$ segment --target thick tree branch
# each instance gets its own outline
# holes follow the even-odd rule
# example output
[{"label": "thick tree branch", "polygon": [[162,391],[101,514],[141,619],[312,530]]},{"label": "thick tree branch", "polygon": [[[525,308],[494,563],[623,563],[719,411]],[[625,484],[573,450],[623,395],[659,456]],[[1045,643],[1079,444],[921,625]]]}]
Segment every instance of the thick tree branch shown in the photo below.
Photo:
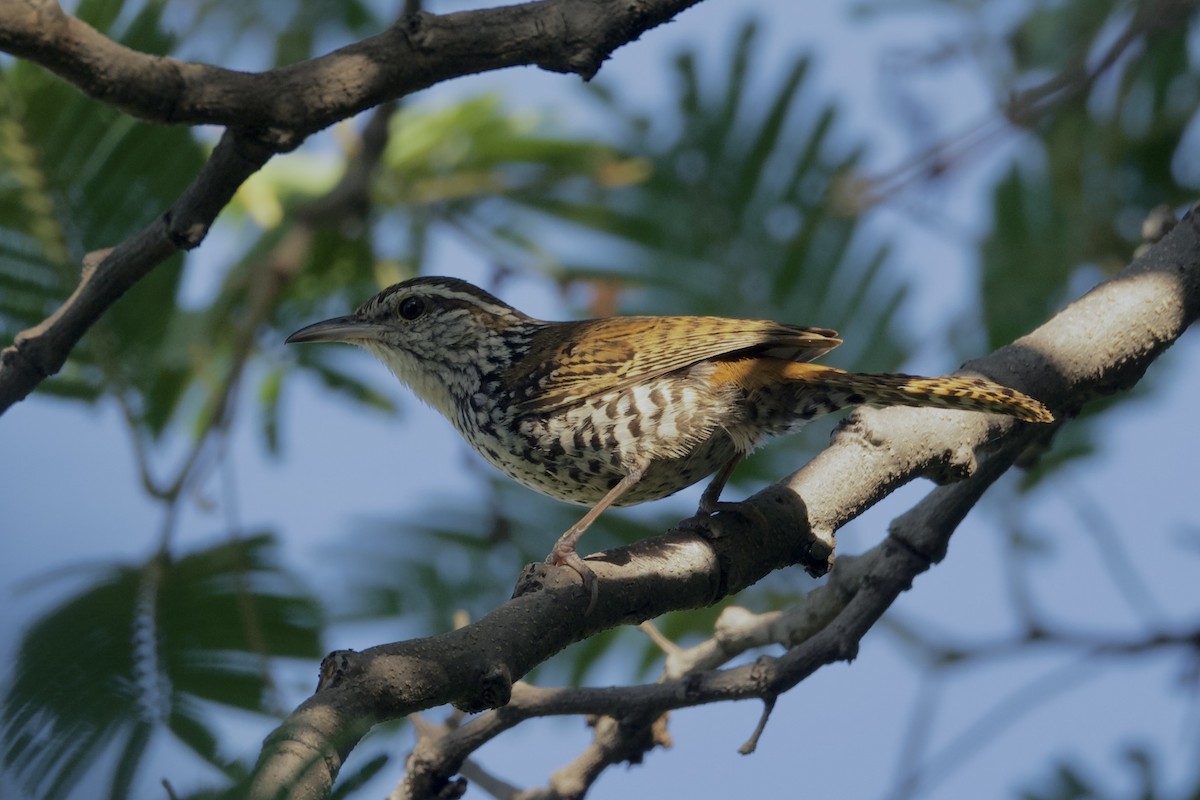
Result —
[{"label": "thick tree branch", "polygon": [[[438,637],[380,646],[358,654],[338,654],[339,664],[311,697],[268,739],[257,769],[252,797],[323,797],[346,755],[371,724],[447,702],[468,708],[510,706],[512,682],[560,648],[610,626],[652,618],[667,609],[705,604],[737,591],[784,564],[799,563],[819,572],[837,528],[907,480],[924,475],[946,482],[894,523],[887,540],[861,557],[840,560],[831,582],[813,595],[832,620],[780,658],[730,670],[693,675],[660,685],[607,691],[604,704],[586,705],[596,694],[574,696],[561,713],[633,711],[657,712],[695,703],[695,698],[773,697],[786,690],[824,664],[854,657],[859,639],[921,572],[944,556],[949,536],[987,487],[1011,466],[1041,431],[991,416],[925,410],[887,409],[858,411],[835,434],[830,447],[799,472],[747,501],[766,518],[767,529],[755,523],[754,515],[725,515],[718,535],[708,541],[676,532],[611,551],[590,562],[601,582],[600,602],[591,616],[582,616],[587,599],[567,570],[532,569],[522,594],[471,626]],[[1039,397],[1064,418],[1092,398],[1134,385],[1149,365],[1200,315],[1200,215],[1190,214],[1170,234],[1119,275],[1080,298],[1030,335],[968,366]],[[411,778],[432,792],[453,773],[458,752],[422,756],[422,774]],[[522,712],[515,706],[495,712],[502,721]]]},{"label": "thick tree branch", "polygon": [[[720,670],[695,671],[647,685],[598,689],[539,689],[518,684],[508,705],[479,716],[438,739],[422,739],[409,758],[403,796],[409,800],[436,797],[470,754],[499,734],[530,718],[569,714],[603,715],[594,744],[587,750],[620,756],[604,758],[600,767],[624,760],[636,762],[661,739],[653,733],[652,723],[666,711],[724,701],[757,698],[768,706],[748,745],[757,742],[775,700],[824,665],[856,657],[859,641],[930,562],[906,543],[890,538],[861,556],[838,559],[829,582],[813,591],[807,601],[822,608],[827,621],[780,657],[762,656],[751,664]],[[1015,437],[1002,452],[987,457],[972,478],[944,488],[952,493],[940,522],[917,536],[923,551],[948,541],[958,523],[991,483],[1005,472],[1022,448],[1021,437]],[[600,759],[587,753],[567,768],[554,772],[551,797],[581,797],[599,774],[592,763]],[[546,793],[530,792],[535,798]]]},{"label": "thick tree branch", "polygon": [[48,68],[94,97],[144,119],[158,122],[259,128],[280,133],[279,145],[296,144],[309,134],[387,100],[399,98],[451,78],[519,65],[529,65],[590,79],[613,51],[701,0],[549,0],[441,15],[422,12],[403,18],[386,31],[313,59],[261,73],[247,73],[136,52],[111,40],[48,0],[6,4],[0,23],[0,49]]},{"label": "thick tree branch", "polygon": [[62,368],[72,348],[101,315],[141,278],[178,251],[196,248],[239,186],[275,153],[294,148],[312,133],[367,108],[454,77],[525,63],[590,78],[612,51],[701,0],[551,0],[437,16],[422,12],[405,18],[383,33],[315,59],[263,73],[249,74],[139,53],[117,44],[47,0],[6,3],[0,13],[0,49],[50,68],[89,94],[143,118],[161,122],[229,125],[218,147],[191,185],[164,215],[121,244],[88,260],[77,289],[51,317],[21,333],[0,355],[0,414]]}]

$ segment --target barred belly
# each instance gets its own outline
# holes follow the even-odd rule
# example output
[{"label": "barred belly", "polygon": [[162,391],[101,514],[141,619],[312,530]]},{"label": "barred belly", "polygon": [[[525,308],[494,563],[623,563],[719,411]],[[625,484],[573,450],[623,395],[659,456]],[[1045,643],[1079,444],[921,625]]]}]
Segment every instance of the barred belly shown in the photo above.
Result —
[{"label": "barred belly", "polygon": [[727,416],[730,400],[707,391],[702,368],[694,368],[595,397],[548,414],[527,414],[516,418],[497,435],[478,430],[464,433],[490,463],[525,486],[564,501],[592,506],[633,469],[644,469],[643,477],[617,505],[631,505],[670,495],[707,477],[735,455],[737,445],[720,423],[722,410]]}]

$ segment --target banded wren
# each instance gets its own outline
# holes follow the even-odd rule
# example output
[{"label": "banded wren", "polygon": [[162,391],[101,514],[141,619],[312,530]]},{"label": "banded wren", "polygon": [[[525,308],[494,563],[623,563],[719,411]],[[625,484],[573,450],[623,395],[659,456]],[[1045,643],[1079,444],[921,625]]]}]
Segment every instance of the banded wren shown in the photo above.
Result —
[{"label": "banded wren", "polygon": [[768,438],[795,431],[815,417],[852,405],[937,407],[1006,414],[1030,422],[1050,423],[1054,417],[1041,403],[1011,388],[977,378],[854,373],[808,363],[842,343],[833,330],[764,321],[691,316],[634,316],[551,323],[531,318],[474,285],[453,278],[419,277],[395,284],[369,299],[353,314],[316,323],[291,334],[287,343],[345,341],[367,348],[424,401],[446,416],[471,446],[498,469],[525,486],[560,500],[591,506],[589,511],[557,540],[546,563],[571,567],[580,575],[594,605],[597,591],[594,573],[575,550],[580,536],[608,506],[631,505],[665,497],[714,474],[701,499],[697,517],[706,517],[717,510],[720,493],[738,462]]}]

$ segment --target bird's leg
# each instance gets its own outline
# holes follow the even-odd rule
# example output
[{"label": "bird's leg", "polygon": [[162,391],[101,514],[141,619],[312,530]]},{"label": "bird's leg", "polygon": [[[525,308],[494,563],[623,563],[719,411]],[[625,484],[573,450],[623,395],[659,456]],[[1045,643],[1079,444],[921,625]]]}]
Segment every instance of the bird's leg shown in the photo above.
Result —
[{"label": "bird's leg", "polygon": [[716,537],[720,533],[713,530],[712,514],[719,512],[740,514],[744,516],[754,517],[755,521],[765,526],[767,522],[760,512],[740,502],[723,502],[719,500],[722,491],[737,466],[746,454],[738,452],[716,473],[702,494],[696,514],[680,522],[677,527],[682,530],[687,530]]},{"label": "bird's leg", "polygon": [[719,510],[722,505],[719,500],[720,495],[736,467],[743,460],[745,453],[738,452],[716,473],[702,494],[697,512],[696,517],[709,516]]},{"label": "bird's leg", "polygon": [[576,544],[582,535],[609,506],[616,502],[642,478],[645,469],[639,468],[630,471],[575,524],[560,536],[546,559],[546,563],[555,566],[568,566],[581,576],[585,590],[590,591],[590,601],[584,615],[590,614],[596,604],[598,597],[598,587],[594,573],[577,553]]}]

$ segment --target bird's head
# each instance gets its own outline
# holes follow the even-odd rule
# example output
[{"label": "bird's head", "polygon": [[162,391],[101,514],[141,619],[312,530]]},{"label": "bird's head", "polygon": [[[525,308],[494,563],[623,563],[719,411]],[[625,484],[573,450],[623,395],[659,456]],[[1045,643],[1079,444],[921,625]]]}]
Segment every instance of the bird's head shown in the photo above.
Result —
[{"label": "bird's head", "polygon": [[359,345],[370,351],[423,400],[451,419],[466,393],[477,390],[480,374],[498,366],[512,330],[538,323],[482,289],[459,279],[440,277],[419,277],[391,285],[362,304],[353,314],[325,320],[300,329],[287,338],[286,343],[343,342]]}]

